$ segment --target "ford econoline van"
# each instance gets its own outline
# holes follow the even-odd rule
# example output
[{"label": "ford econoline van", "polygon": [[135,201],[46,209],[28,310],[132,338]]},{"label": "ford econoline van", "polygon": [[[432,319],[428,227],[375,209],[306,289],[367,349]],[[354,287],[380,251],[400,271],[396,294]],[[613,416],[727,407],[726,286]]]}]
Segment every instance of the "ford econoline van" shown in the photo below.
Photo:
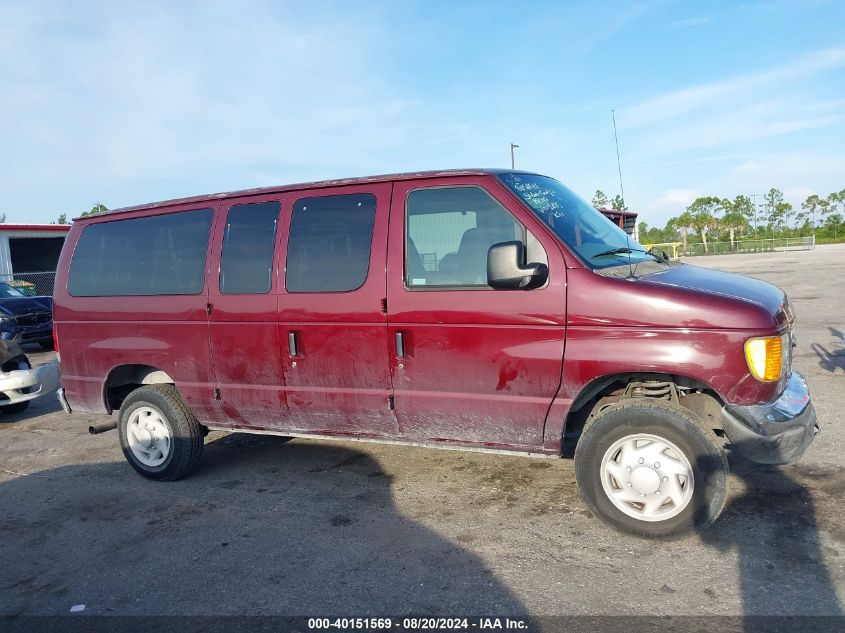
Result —
[{"label": "ford econoline van", "polygon": [[718,517],[726,501],[726,446],[760,463],[797,461],[819,430],[805,381],[791,367],[794,316],[784,292],[766,282],[671,261],[662,253],[650,252],[555,179],[532,173],[497,170],[456,170],[380,176],[265,188],[149,204],[76,219],[63,246],[55,289],[55,333],[62,371],[61,401],[66,411],[117,414],[116,422],[92,426],[92,432],[117,428],[124,455],[138,473],[155,480],[176,480],[196,468],[208,430],[363,440],[547,456],[574,455],[578,487],[590,511],[615,528],[640,535],[663,536],[705,527]]}]

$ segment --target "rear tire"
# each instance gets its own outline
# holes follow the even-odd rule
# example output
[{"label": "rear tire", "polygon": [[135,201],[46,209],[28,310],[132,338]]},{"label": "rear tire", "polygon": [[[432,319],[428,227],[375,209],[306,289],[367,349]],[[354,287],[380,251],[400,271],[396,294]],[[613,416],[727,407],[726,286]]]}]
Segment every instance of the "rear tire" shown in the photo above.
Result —
[{"label": "rear tire", "polygon": [[676,536],[707,527],[718,518],[726,503],[728,464],[724,449],[713,432],[704,426],[695,414],[681,406],[661,401],[634,399],[611,405],[589,423],[582,434],[575,451],[576,480],[583,499],[593,514],[613,528],[626,533],[653,538]]},{"label": "rear tire", "polygon": [[168,384],[145,385],[131,392],[121,405],[118,425],[121,447],[128,462],[141,475],[152,480],[171,481],[184,477],[196,468],[203,449],[203,429],[182,399],[174,385]]}]

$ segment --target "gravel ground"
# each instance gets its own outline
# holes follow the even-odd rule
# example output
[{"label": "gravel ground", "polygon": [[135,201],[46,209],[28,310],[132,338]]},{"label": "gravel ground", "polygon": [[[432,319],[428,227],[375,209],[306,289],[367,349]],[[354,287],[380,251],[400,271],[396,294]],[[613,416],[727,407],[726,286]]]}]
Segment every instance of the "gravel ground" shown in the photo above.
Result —
[{"label": "gravel ground", "polygon": [[[208,437],[200,471],[184,481],[160,484],[142,479],[124,462],[115,432],[89,437],[87,427],[94,416],[63,414],[50,396],[37,401],[25,413],[0,419],[0,614],[67,614],[74,605],[85,605],[85,614],[503,614],[695,614],[699,615],[842,614],[845,595],[845,513],[840,505],[845,489],[843,410],[845,403],[845,244],[801,252],[695,258],[695,264],[748,274],[776,283],[788,291],[798,316],[796,365],[810,384],[823,432],[798,465],[764,468],[732,459],[731,495],[722,519],[707,532],[678,541],[652,542],[619,535],[593,519],[578,497],[572,462],[382,445],[214,433]],[[32,352],[35,362],[46,362],[52,354]]]}]

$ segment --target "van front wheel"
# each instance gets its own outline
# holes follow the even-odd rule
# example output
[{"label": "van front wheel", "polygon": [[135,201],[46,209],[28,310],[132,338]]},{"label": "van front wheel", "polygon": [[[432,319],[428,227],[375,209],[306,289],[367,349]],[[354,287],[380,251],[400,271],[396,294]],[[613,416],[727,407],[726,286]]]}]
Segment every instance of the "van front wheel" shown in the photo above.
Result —
[{"label": "van front wheel", "polygon": [[121,447],[127,460],[136,471],[149,479],[171,481],[184,477],[196,467],[203,448],[203,436],[202,427],[184,403],[174,385],[168,384],[145,385],[131,392],[121,405],[118,425]]},{"label": "van front wheel", "polygon": [[582,434],[575,451],[576,478],[583,500],[597,517],[618,530],[640,536],[655,537],[675,536],[709,526],[718,518],[726,502],[728,465],[725,452],[714,433],[703,425],[694,413],[680,406],[664,402],[635,399],[611,405],[589,423]]}]

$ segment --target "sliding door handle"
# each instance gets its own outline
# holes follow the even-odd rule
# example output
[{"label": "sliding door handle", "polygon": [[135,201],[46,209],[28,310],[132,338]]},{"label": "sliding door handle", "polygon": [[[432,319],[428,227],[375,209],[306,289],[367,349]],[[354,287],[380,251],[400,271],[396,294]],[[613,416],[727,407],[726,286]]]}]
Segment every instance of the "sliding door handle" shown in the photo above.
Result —
[{"label": "sliding door handle", "polygon": [[289,354],[292,358],[298,355],[297,344],[296,333],[291,330],[288,334]]},{"label": "sliding door handle", "polygon": [[395,332],[395,336],[396,356],[399,358],[403,358],[405,355],[405,348],[404,333],[399,331]]}]

